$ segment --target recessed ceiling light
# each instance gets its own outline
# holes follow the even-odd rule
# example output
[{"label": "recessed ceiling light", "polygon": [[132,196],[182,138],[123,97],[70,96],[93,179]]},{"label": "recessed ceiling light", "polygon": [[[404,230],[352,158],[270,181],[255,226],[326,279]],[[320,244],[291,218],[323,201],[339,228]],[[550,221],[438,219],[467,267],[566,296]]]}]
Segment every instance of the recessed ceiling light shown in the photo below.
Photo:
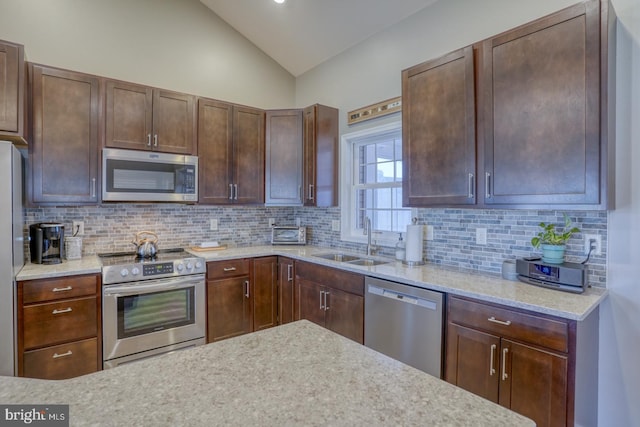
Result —
[{"label": "recessed ceiling light", "polygon": [[281,4],[285,2],[285,0],[274,0],[276,3]]}]

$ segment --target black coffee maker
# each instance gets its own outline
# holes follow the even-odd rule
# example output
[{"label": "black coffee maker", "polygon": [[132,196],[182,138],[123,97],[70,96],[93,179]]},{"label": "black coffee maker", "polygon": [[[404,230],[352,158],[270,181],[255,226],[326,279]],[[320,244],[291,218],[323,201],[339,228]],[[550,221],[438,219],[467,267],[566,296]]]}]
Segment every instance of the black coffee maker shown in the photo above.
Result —
[{"label": "black coffee maker", "polygon": [[57,223],[39,223],[30,225],[30,244],[31,262],[38,264],[56,264],[61,263],[64,256],[64,225]]}]

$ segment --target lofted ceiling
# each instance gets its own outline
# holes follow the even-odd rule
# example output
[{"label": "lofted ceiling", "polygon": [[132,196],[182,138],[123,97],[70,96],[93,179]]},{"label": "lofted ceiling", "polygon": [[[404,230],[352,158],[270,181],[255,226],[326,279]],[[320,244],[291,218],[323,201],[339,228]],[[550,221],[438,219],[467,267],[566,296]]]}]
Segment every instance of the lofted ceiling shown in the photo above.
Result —
[{"label": "lofted ceiling", "polygon": [[397,23],[436,1],[437,0],[286,0],[282,5],[270,0],[199,0],[221,18],[296,77],[334,56],[361,42],[375,34]]}]

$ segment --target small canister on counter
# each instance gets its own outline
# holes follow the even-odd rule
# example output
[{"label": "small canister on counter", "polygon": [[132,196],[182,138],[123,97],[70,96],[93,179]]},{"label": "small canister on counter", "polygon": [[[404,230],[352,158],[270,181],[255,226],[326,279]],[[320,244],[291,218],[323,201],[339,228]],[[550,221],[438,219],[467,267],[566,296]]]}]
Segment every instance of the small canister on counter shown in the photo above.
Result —
[{"label": "small canister on counter", "polygon": [[64,242],[65,248],[66,260],[74,260],[81,259],[82,255],[82,237],[67,237]]},{"label": "small canister on counter", "polygon": [[518,275],[516,271],[516,264],[515,260],[510,259],[508,260],[503,261],[502,268],[502,278],[508,280],[517,281],[518,279]]}]

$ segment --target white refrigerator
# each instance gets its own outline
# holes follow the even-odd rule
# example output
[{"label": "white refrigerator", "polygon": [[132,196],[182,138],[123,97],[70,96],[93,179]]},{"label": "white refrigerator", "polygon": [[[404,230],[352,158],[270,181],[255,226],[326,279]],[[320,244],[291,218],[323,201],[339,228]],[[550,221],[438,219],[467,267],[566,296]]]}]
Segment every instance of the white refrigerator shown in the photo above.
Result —
[{"label": "white refrigerator", "polygon": [[20,153],[10,142],[0,141],[0,375],[11,376],[15,374],[16,356],[16,290],[15,277],[24,264],[24,244],[23,231],[24,225],[22,187],[22,158]]}]

